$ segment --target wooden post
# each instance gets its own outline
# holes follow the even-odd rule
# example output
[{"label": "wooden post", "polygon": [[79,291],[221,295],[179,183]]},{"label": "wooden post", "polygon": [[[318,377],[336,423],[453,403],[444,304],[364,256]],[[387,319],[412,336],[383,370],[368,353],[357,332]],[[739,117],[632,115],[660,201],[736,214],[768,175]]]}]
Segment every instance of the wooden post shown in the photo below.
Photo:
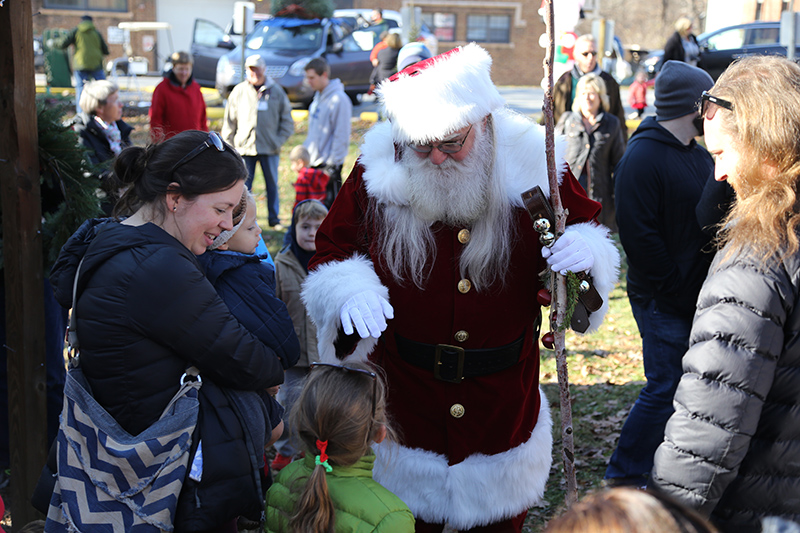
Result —
[{"label": "wooden post", "polygon": [[46,458],[46,390],[41,216],[37,121],[35,102],[35,78],[33,60],[32,6],[30,0],[6,0],[0,10],[0,121],[0,195],[2,199],[4,273],[6,318],[6,339],[11,467],[12,472],[10,509],[15,530],[42,516],[30,506],[30,498]]},{"label": "wooden post", "polygon": [[[577,501],[577,487],[574,460],[574,440],[567,365],[565,347],[565,329],[562,325],[566,316],[567,294],[565,276],[554,272],[551,275],[552,298],[551,317],[551,328],[554,334],[554,350],[556,355],[560,400],[562,455],[566,485],[566,503],[569,507]],[[555,161],[553,93],[554,82],[553,69],[555,46],[553,0],[545,0],[545,19],[548,41],[544,62],[544,68],[547,79],[544,98],[543,113],[546,137],[546,155],[551,204],[555,215],[555,234],[558,238],[565,232],[566,214],[561,201],[558,185],[558,178]]]}]

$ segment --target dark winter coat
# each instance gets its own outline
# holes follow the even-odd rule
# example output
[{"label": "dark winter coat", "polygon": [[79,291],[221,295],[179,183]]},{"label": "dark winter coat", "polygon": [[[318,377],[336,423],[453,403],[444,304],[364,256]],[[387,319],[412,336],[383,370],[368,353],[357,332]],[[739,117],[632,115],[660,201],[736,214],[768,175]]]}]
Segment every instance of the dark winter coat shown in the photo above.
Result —
[{"label": "dark winter coat", "polygon": [[[74,130],[79,134],[79,143],[88,150],[90,159],[93,164],[98,165],[114,158],[116,154],[112,150],[107,137],[103,129],[93,116],[86,113],[82,113],[77,116],[73,125]],[[115,123],[119,129],[121,138],[121,144],[123,149],[132,145],[130,135],[134,128],[122,120],[120,120]]]},{"label": "dark winter coat", "polygon": [[797,341],[800,334],[800,253],[786,257],[776,265],[765,268],[762,255],[741,254],[724,263],[720,263],[724,250],[717,256],[699,296],[688,351],[683,360],[684,373],[674,399],[675,412],[666,426],[665,440],[656,452],[651,484],[711,518],[726,531],[745,532],[760,531],[758,518],[774,514],[800,523],[800,346]]},{"label": "dark winter coat", "polygon": [[380,50],[377,55],[378,63],[375,67],[371,76],[371,84],[377,85],[386,78],[388,78],[397,72],[397,63],[399,52],[399,50],[388,46]]},{"label": "dark winter coat", "polygon": [[693,139],[689,145],[684,145],[652,117],[647,117],[632,135],[627,150],[615,170],[615,195],[619,236],[628,257],[628,294],[643,300],[656,300],[659,310],[689,319],[694,313],[697,296],[707,273],[711,257],[702,251],[707,248],[710,237],[702,231],[696,217],[695,209],[714,164],[710,154]]},{"label": "dark winter coat", "polygon": [[602,204],[603,208],[597,220],[614,231],[616,230],[616,221],[614,195],[614,184],[612,171],[621,158],[625,150],[619,119],[609,113],[600,112],[590,133],[585,129],[581,114],[570,111],[561,116],[555,130],[557,134],[565,135],[567,142],[564,156],[574,175],[578,176],[582,186],[585,182],[581,176],[588,164],[589,177],[587,185],[587,195]]},{"label": "dark winter coat", "polygon": [[240,514],[252,516],[259,498],[246,429],[239,420],[236,407],[223,388],[258,391],[282,383],[284,366],[275,351],[258,340],[234,318],[202,271],[194,255],[178,241],[156,225],[128,226],[107,219],[87,221],[65,245],[52,271],[51,279],[56,297],[63,307],[71,307],[73,282],[78,263],[83,259],[78,287],[77,324],[81,346],[81,366],[99,403],[130,433],[136,435],[153,423],[178,389],[180,377],[189,364],[198,367],[204,382],[201,392],[200,426],[204,445],[203,483],[185,483],[176,522],[184,525],[189,519],[195,527],[211,528]]},{"label": "dark winter coat", "polygon": [[232,313],[242,324],[249,331],[258,337],[261,342],[273,349],[287,368],[296,365],[300,355],[300,346],[290,316],[284,303],[276,297],[274,266],[263,263],[258,255],[228,251],[210,251],[197,257],[207,277]]},{"label": "dark winter coat", "polygon": [[[675,60],[685,62],[686,58],[685,49],[683,45],[683,40],[680,34],[676,30],[669,38],[665,44],[663,57],[661,65],[665,65],[668,60]],[[693,34],[689,34],[688,38],[696,45],[698,44],[696,38]]]}]

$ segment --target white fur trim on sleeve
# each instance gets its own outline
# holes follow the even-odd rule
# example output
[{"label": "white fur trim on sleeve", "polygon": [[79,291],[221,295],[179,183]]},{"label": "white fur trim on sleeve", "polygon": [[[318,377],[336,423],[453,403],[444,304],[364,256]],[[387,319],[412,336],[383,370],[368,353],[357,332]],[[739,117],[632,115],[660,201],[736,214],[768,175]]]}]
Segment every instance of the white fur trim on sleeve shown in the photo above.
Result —
[{"label": "white fur trim on sleeve", "polygon": [[552,421],[547,399],[540,389],[541,406],[537,423],[528,441],[512,449],[493,455],[475,454],[454,465],[448,465],[448,459],[443,455],[417,448],[413,449],[391,443],[373,445],[376,455],[373,478],[404,501],[415,516],[429,523],[447,523],[458,530],[469,529],[514,517],[538,503],[543,496],[552,461]]},{"label": "white fur trim on sleeve", "polygon": [[[345,302],[351,297],[365,290],[372,290],[389,301],[388,289],[383,285],[375,272],[371,261],[362,255],[356,255],[343,261],[333,261],[321,265],[310,273],[303,284],[301,296],[309,315],[317,327],[317,339],[320,358],[322,362],[340,362],[335,353],[334,344],[341,326],[340,311]],[[359,341],[354,352],[343,360],[347,361],[365,361],[377,343],[377,339],[369,337]]]},{"label": "white fur trim on sleeve", "polygon": [[599,310],[589,315],[589,327],[585,333],[591,333],[597,330],[602,322],[609,306],[609,294],[614,287],[619,277],[620,258],[618,249],[610,237],[608,228],[602,225],[591,223],[581,223],[567,226],[565,232],[577,232],[581,234],[594,257],[594,263],[590,271],[593,278],[593,283],[599,294],[603,299],[603,304]]}]

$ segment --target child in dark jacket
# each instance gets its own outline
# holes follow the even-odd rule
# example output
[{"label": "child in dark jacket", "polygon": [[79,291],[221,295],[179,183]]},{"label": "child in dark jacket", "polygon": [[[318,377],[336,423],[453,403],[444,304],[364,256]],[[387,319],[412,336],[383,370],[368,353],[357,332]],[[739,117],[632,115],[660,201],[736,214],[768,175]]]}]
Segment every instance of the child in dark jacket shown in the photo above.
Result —
[{"label": "child in dark jacket", "polygon": [[[256,204],[252,195],[246,189],[243,200],[234,211],[233,229],[218,236],[207,252],[197,257],[206,275],[234,316],[253,334],[265,344],[271,347],[282,360],[285,369],[297,364],[300,353],[299,343],[286,307],[275,295],[275,275],[272,266],[261,261],[264,257],[254,254],[260,238],[261,230],[256,220]],[[265,447],[273,444],[283,431],[283,409],[274,397],[277,393],[277,386],[262,394],[272,426],[271,436],[266,440]],[[271,482],[267,476],[267,485]]]}]

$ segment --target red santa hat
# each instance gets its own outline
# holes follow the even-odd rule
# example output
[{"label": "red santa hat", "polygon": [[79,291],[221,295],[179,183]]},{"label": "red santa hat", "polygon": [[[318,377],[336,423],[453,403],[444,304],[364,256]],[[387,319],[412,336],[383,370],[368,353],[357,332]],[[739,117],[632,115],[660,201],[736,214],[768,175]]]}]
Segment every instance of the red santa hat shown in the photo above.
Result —
[{"label": "red santa hat", "polygon": [[506,104],[490,78],[491,58],[487,51],[476,44],[472,43],[412,65],[394,75],[381,83],[376,91],[392,124],[392,132],[394,140],[401,143],[426,143],[440,139],[470,124],[474,124],[493,111]]}]

